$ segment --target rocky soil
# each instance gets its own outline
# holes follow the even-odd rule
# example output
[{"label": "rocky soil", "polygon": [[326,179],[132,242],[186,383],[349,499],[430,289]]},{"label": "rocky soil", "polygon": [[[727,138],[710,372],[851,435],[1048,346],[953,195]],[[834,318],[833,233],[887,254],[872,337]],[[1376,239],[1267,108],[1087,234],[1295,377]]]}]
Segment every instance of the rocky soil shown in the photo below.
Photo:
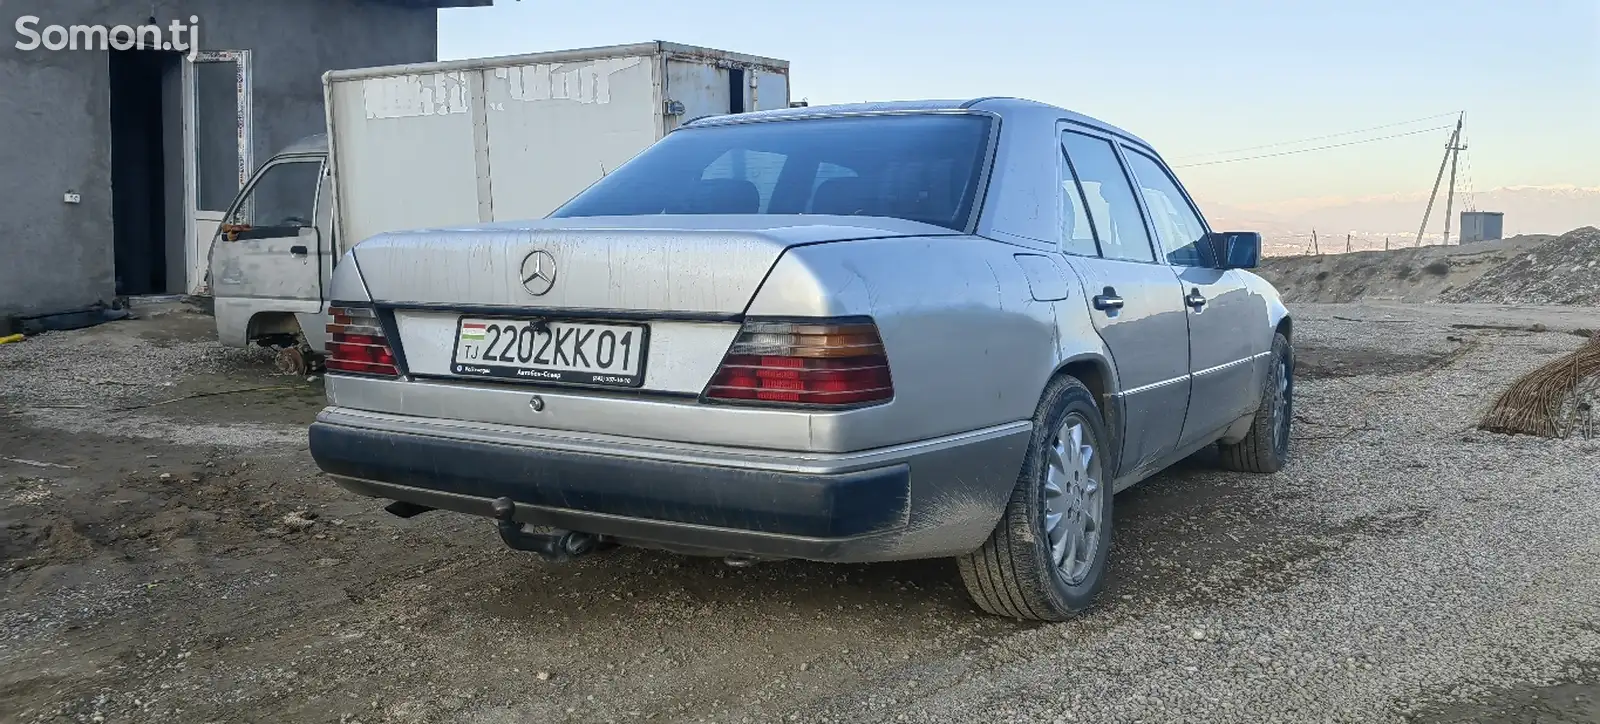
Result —
[{"label": "rocky soil", "polygon": [[1525,252],[1487,271],[1481,276],[1460,288],[1441,295],[1441,301],[1513,304],[1551,304],[1600,306],[1600,229],[1591,226],[1575,230]]}]

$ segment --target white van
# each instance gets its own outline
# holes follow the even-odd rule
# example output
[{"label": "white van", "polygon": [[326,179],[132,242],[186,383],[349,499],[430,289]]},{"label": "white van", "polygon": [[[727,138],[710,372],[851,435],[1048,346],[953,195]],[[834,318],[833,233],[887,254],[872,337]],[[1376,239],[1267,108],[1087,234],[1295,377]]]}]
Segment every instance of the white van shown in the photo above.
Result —
[{"label": "white van", "polygon": [[229,346],[259,344],[281,348],[288,368],[303,372],[313,368],[324,347],[325,295],[336,261],[355,243],[385,231],[540,218],[686,121],[701,117],[789,107],[788,61],[658,42],[504,57],[327,72],[324,79],[327,132],[287,147],[260,168],[237,197],[212,241],[207,289],[213,298],[219,339]]}]

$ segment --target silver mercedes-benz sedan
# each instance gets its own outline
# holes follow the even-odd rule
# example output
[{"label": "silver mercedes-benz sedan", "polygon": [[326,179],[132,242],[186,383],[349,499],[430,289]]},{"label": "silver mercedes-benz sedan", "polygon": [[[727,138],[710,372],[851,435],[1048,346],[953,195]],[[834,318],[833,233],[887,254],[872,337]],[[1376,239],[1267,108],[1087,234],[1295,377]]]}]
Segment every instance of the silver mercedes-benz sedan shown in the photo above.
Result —
[{"label": "silver mercedes-benz sedan", "polygon": [[735,564],[786,558],[855,562],[953,556],[977,606],[994,614],[1057,621],[1091,605],[1105,580],[1115,493],[1210,445],[1230,469],[1271,474],[1288,456],[1294,369],[1291,320],[1273,287],[1255,275],[1261,237],[1249,232],[1213,232],[1158,153],[1128,132],[1072,112],[1023,99],[989,99],[810,107],[701,119],[675,131],[541,221],[383,234],[361,243],[335,267],[328,324],[328,406],[310,430],[311,452],[320,467],[352,492],[395,501],[388,509],[401,517],[441,509],[494,517],[506,543],[559,560],[614,543],[720,556]]}]

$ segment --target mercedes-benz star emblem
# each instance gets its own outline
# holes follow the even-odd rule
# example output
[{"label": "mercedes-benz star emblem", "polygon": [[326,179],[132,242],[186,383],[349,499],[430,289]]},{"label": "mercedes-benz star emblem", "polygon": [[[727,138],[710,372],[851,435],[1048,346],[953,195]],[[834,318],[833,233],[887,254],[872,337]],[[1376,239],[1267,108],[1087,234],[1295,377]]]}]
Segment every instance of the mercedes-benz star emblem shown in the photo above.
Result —
[{"label": "mercedes-benz star emblem", "polygon": [[520,276],[521,282],[526,291],[535,296],[541,296],[549,292],[555,283],[557,270],[554,257],[548,252],[543,250],[535,250],[527,254],[522,261],[520,269]]}]

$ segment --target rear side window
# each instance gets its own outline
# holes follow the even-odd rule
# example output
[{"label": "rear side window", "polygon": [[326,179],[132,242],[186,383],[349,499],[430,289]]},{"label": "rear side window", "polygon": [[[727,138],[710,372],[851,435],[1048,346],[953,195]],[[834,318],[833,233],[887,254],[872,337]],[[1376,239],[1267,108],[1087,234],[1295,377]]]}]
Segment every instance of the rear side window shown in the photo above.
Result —
[{"label": "rear side window", "polygon": [[1133,188],[1110,141],[1068,131],[1062,133],[1062,143],[1080,184],[1087,207],[1087,213],[1096,231],[1102,256],[1106,258],[1154,263],[1155,258]]},{"label": "rear side window", "polygon": [[1094,229],[1085,198],[1070,159],[1064,156],[1061,172],[1060,194],[1061,198],[1061,250],[1069,254],[1092,257],[1100,255]]},{"label": "rear side window", "polygon": [[970,223],[983,177],[992,124],[988,117],[972,114],[923,114],[919,115],[803,119],[690,128],[674,132],[558,209],[551,218],[621,215],[688,214],[815,214],[879,216],[906,219],[962,230]]}]

